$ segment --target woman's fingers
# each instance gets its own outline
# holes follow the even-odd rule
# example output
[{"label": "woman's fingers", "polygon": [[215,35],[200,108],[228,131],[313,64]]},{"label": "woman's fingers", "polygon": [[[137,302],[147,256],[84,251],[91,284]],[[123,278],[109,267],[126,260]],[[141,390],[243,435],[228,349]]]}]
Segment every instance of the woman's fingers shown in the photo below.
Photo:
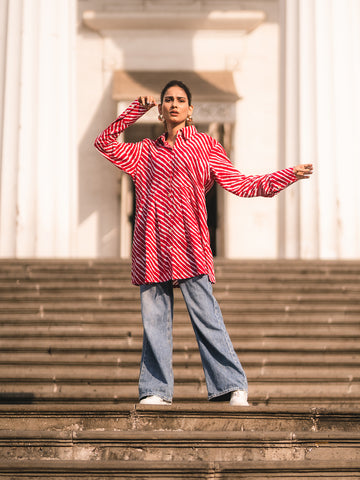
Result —
[{"label": "woman's fingers", "polygon": [[154,97],[150,96],[139,96],[138,99],[139,103],[146,108],[149,109],[155,106],[156,104]]},{"label": "woman's fingers", "polygon": [[298,179],[309,178],[309,177],[313,172],[313,165],[311,164],[301,164],[303,165],[299,165],[293,168],[293,171],[295,175]]}]

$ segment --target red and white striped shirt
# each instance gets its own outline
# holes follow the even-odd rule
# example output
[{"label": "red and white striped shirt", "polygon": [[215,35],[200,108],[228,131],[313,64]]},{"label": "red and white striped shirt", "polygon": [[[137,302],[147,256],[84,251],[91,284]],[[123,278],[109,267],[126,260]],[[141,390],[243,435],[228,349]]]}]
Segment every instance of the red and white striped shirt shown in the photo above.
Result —
[{"label": "red and white striped shirt", "polygon": [[96,138],[95,146],[102,154],[119,168],[131,176],[135,184],[136,200],[136,213],[132,252],[132,282],[137,285],[188,278],[207,273],[211,282],[215,282],[213,260],[207,223],[207,214],[205,196],[215,181],[228,191],[242,197],[264,196],[271,197],[297,180],[291,167],[268,175],[245,176],[233,167],[221,144],[207,134],[199,133],[194,126],[188,126],[179,131],[172,149],[162,134],[157,140],[145,139],[137,143],[119,143],[116,138],[147,111],[136,99],[117,119]]}]

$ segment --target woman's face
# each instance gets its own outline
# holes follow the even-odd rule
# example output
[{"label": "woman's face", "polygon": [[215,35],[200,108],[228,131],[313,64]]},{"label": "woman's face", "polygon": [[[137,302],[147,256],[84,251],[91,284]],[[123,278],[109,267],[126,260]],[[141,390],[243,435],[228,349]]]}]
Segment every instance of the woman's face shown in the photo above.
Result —
[{"label": "woman's face", "polygon": [[165,121],[168,126],[178,126],[184,124],[184,127],[188,115],[191,115],[193,107],[189,105],[187,96],[185,91],[181,87],[177,86],[172,86],[165,92],[162,103],[159,107],[159,113],[163,115]]}]

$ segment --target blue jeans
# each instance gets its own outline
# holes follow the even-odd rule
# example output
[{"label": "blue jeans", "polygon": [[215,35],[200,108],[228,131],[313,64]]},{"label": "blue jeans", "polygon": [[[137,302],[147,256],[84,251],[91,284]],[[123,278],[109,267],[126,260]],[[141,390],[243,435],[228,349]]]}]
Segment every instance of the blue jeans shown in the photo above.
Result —
[{"label": "blue jeans", "polygon": [[[187,307],[198,344],[206,380],[209,400],[221,396],[238,389],[247,391],[247,381],[245,373],[236,354],[226,329],[219,306],[213,295],[212,286],[207,275],[203,275],[178,281]],[[139,399],[152,395],[157,395],[170,402],[173,396],[174,380],[172,365],[172,346],[173,303],[174,299],[172,281],[168,282],[144,285],[140,286],[141,306],[143,325],[143,346],[139,382]]]}]

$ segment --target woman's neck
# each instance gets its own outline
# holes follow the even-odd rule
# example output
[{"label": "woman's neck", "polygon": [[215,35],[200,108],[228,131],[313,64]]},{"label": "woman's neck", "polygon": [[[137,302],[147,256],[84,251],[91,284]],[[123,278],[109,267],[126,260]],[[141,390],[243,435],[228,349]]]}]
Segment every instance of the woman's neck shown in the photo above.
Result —
[{"label": "woman's neck", "polygon": [[185,122],[184,124],[177,125],[171,126],[167,126],[167,130],[166,139],[168,144],[172,147],[174,146],[176,139],[177,134],[179,131],[180,130],[186,126]]}]

